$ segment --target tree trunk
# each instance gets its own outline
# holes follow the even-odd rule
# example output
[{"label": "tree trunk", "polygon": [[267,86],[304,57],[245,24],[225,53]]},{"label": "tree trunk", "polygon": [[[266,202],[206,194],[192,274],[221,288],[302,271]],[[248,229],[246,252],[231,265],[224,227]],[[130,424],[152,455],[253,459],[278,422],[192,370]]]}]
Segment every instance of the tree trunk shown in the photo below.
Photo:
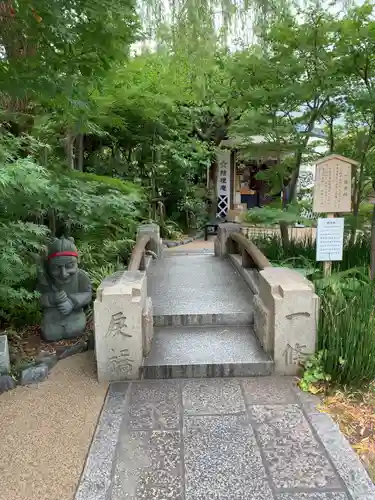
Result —
[{"label": "tree trunk", "polygon": [[349,245],[353,245],[356,238],[356,234],[358,230],[358,220],[359,208],[361,200],[363,188],[364,174],[364,161],[362,161],[360,165],[359,169],[356,170],[355,183],[352,201],[353,207],[353,224],[351,230]]},{"label": "tree trunk", "polygon": [[[286,222],[281,221],[279,224],[280,230],[281,240],[284,251],[286,251],[289,245],[290,241],[289,237],[288,226]],[[282,206],[283,210],[286,210],[289,202],[288,191],[288,186],[284,186],[282,192],[283,199],[282,200]]]},{"label": "tree trunk", "polygon": [[55,210],[52,208],[51,207],[48,211],[48,222],[50,231],[52,236],[55,237],[56,235],[56,223]]},{"label": "tree trunk", "polygon": [[282,244],[282,246],[285,252],[286,252],[289,246],[290,242],[289,236],[288,225],[286,222],[282,221],[280,221],[279,225],[280,229]]},{"label": "tree trunk", "polygon": [[[287,202],[288,204],[292,202],[294,200],[296,193],[299,174],[300,165],[302,160],[302,152],[303,151],[299,150],[296,155],[296,164],[295,169],[292,174],[289,184],[289,194]],[[304,148],[306,147],[305,145]]]},{"label": "tree trunk", "polygon": [[374,280],[375,276],[375,204],[373,208],[373,209],[371,225],[371,265],[370,274],[371,280]]},{"label": "tree trunk", "polygon": [[75,141],[75,168],[80,171],[83,171],[84,150],[84,136],[81,132],[76,136]]},{"label": "tree trunk", "polygon": [[65,148],[66,158],[67,164],[70,169],[74,170],[74,137],[73,135],[69,130],[66,135],[65,142]]},{"label": "tree trunk", "polygon": [[354,245],[356,239],[356,235],[358,228],[358,224],[359,204],[356,199],[353,205],[353,214],[352,212],[353,218],[353,224],[352,224],[350,236],[349,243],[350,246]]}]

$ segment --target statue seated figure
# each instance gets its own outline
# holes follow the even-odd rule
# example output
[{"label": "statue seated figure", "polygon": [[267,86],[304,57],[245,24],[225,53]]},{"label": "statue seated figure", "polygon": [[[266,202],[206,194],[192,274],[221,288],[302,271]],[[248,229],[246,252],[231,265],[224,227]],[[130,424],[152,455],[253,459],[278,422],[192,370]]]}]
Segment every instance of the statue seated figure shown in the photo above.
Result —
[{"label": "statue seated figure", "polygon": [[83,335],[86,325],[86,316],[83,308],[92,301],[92,288],[90,280],[86,272],[78,268],[78,253],[73,238],[55,238],[48,247],[47,257],[42,264],[40,270],[37,289],[41,294],[40,302],[43,309],[43,319],[41,327],[43,339],[47,341],[55,341],[77,337]]}]

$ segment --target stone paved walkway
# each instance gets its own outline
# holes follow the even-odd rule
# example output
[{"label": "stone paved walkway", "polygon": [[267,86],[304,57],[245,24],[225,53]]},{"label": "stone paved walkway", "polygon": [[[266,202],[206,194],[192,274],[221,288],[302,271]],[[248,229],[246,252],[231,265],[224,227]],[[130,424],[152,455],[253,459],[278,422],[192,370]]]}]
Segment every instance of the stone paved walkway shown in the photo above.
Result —
[{"label": "stone paved walkway", "polygon": [[106,402],[76,496],[76,500],[283,500],[375,500],[375,489],[356,455],[329,416],[318,411],[315,406],[316,399],[298,391],[292,378],[263,377],[263,378],[159,380],[111,384]]}]

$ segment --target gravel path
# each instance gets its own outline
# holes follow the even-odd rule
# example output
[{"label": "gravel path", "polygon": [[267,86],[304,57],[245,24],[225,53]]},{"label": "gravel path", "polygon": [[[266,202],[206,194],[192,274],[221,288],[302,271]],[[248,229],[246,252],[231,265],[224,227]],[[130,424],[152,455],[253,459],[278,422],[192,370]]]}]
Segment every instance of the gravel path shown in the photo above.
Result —
[{"label": "gravel path", "polygon": [[1,479],[0,500],[72,500],[76,489],[107,390],[107,385],[99,385],[95,377],[93,352],[85,352],[60,361],[53,370],[48,380],[38,385],[27,387],[18,387],[14,390],[0,396],[0,475]]}]

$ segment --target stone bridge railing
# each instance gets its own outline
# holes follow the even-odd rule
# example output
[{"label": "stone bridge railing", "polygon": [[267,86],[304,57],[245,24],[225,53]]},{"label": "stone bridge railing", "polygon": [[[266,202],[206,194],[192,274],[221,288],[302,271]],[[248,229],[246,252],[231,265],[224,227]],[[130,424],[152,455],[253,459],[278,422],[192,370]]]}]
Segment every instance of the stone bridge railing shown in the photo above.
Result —
[{"label": "stone bridge railing", "polygon": [[160,257],[162,249],[159,226],[153,224],[139,226],[136,241],[127,270],[119,271],[113,275],[106,277],[98,288],[94,305],[95,345],[98,377],[99,381],[115,381],[140,378],[140,370],[142,366],[143,358],[149,354],[153,333],[153,317],[152,302],[147,293],[147,269],[153,257]]},{"label": "stone bridge railing", "polygon": [[215,255],[229,258],[247,283],[254,294],[254,330],[263,348],[274,360],[276,373],[286,375],[294,375],[298,373],[300,366],[300,361],[307,355],[314,353],[316,349],[316,336],[319,306],[319,298],[315,293],[314,285],[299,273],[291,269],[272,266],[264,254],[250,241],[242,234],[240,224],[224,223],[219,226],[215,246]]}]

